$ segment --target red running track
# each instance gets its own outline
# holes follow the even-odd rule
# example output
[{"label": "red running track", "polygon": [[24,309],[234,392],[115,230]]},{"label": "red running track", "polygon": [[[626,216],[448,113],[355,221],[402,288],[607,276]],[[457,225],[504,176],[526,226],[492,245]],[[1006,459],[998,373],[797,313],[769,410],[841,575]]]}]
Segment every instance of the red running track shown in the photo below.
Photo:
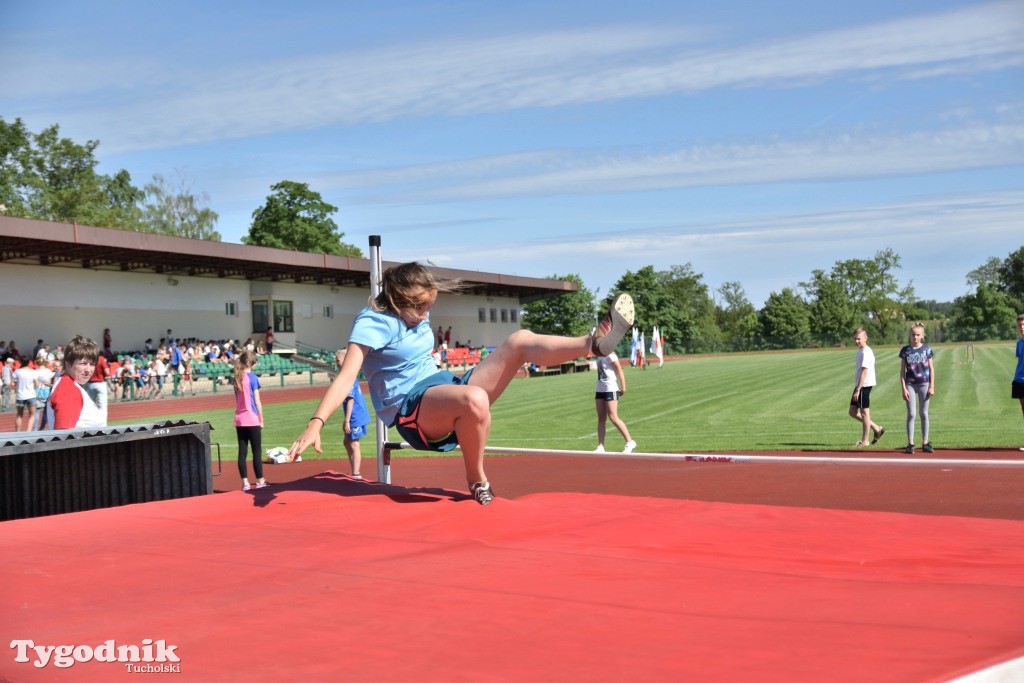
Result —
[{"label": "red running track", "polygon": [[[459,458],[395,458],[392,486],[350,480],[337,460],[266,467],[271,488],[243,494],[230,465],[216,483],[226,494],[0,523],[0,546],[7,551],[0,572],[0,622],[7,642],[32,640],[37,645],[143,644],[145,638],[174,646],[184,680],[290,680],[737,681],[941,681],[1024,654],[1024,511],[1024,468],[707,463],[533,456],[491,457],[487,465],[499,498],[484,509],[467,498]],[[0,655],[0,679],[106,681],[128,674],[124,664],[89,661],[62,668],[15,661],[16,647]]]}]

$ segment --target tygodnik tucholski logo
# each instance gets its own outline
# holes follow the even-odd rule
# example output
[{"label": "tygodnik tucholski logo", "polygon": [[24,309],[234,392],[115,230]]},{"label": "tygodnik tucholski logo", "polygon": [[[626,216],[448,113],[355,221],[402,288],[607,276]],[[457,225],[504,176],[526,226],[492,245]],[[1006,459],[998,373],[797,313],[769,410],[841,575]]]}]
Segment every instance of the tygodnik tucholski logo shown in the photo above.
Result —
[{"label": "tygodnik tucholski logo", "polygon": [[38,668],[43,668],[52,663],[56,668],[68,668],[78,664],[92,661],[123,664],[129,673],[181,673],[180,660],[175,652],[177,645],[167,645],[166,640],[154,640],[147,638],[141,641],[141,645],[117,645],[114,640],[107,640],[95,647],[88,645],[36,645],[32,639],[12,640],[9,647],[16,650],[14,661],[20,663],[29,663]]}]

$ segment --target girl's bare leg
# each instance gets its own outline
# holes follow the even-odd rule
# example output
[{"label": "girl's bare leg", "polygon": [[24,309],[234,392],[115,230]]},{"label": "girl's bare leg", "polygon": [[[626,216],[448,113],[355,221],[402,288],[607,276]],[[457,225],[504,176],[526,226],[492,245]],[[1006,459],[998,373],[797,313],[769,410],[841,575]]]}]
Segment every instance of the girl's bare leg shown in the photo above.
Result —
[{"label": "girl's bare leg", "polygon": [[491,426],[490,404],[487,393],[479,387],[467,385],[440,385],[427,389],[420,402],[418,422],[420,428],[428,439],[440,439],[453,432],[457,435],[460,448],[463,454],[467,480],[470,484],[488,481],[483,466],[483,454]]},{"label": "girl's bare leg", "polygon": [[598,418],[597,427],[597,438],[599,446],[603,446],[605,441],[606,433],[607,405],[607,401],[600,399],[595,400]]},{"label": "girl's bare leg", "polygon": [[488,395],[491,405],[497,400],[525,362],[530,362],[540,365],[553,365],[569,361],[589,354],[591,349],[591,336],[569,337],[550,335],[540,335],[528,330],[520,330],[513,333],[475,368],[469,380],[469,385],[482,388]]},{"label": "girl's bare leg", "polygon": [[628,442],[632,440],[627,427],[623,421],[618,417],[617,408],[618,401],[614,401],[612,402],[608,402],[608,416],[610,420],[622,435],[625,441]]}]

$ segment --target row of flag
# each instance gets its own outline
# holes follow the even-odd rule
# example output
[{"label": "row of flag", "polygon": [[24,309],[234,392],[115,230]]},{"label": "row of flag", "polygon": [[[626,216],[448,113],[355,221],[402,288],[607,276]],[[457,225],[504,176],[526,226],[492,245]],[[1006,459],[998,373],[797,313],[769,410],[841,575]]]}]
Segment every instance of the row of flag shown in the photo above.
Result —
[{"label": "row of flag", "polygon": [[[632,365],[637,366],[644,361],[645,335],[635,326],[632,330],[632,340],[629,360]],[[651,337],[651,342],[649,352],[658,358],[660,367],[664,364],[664,341],[657,326],[654,326]]]}]

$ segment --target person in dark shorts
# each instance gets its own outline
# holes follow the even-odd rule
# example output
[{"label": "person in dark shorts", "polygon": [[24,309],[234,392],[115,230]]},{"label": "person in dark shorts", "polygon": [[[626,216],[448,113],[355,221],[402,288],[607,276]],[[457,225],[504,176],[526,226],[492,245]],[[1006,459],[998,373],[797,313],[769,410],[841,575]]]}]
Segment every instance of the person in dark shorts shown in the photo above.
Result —
[{"label": "person in dark shorts", "polygon": [[885,429],[871,421],[870,412],[870,397],[872,389],[876,385],[875,358],[872,350],[867,343],[867,331],[863,328],[858,328],[853,336],[858,349],[856,360],[855,387],[851,398],[849,412],[850,416],[862,423],[862,437],[854,444],[856,448],[865,447],[876,443],[885,434]]},{"label": "person in dark shorts", "polygon": [[620,397],[626,393],[626,379],[617,355],[614,352],[607,356],[596,358],[596,367],[598,376],[595,394],[595,404],[598,418],[597,429],[598,445],[595,452],[605,452],[606,423],[610,420],[622,435],[625,441],[623,453],[631,453],[637,445],[630,435],[628,428],[624,422],[618,415],[618,402]]},{"label": "person in dark shorts", "polygon": [[634,321],[634,306],[629,294],[619,294],[607,315],[590,334],[577,337],[542,335],[523,329],[514,332],[473,369],[460,377],[436,367],[432,354],[435,339],[428,315],[440,292],[454,293],[461,289],[458,281],[440,281],[423,265],[413,262],[390,267],[382,274],[381,291],[355,318],[342,367],[301,435],[292,443],[287,456],[292,460],[311,445],[321,453],[321,428],[347,397],[360,371],[365,374],[376,414],[387,425],[395,428],[410,445],[421,450],[446,451],[461,447],[469,489],[477,503],[488,505],[494,496],[484,470],[483,455],[491,425],[490,407],[501,395],[526,361],[552,366],[591,353],[600,357],[610,354]]}]

